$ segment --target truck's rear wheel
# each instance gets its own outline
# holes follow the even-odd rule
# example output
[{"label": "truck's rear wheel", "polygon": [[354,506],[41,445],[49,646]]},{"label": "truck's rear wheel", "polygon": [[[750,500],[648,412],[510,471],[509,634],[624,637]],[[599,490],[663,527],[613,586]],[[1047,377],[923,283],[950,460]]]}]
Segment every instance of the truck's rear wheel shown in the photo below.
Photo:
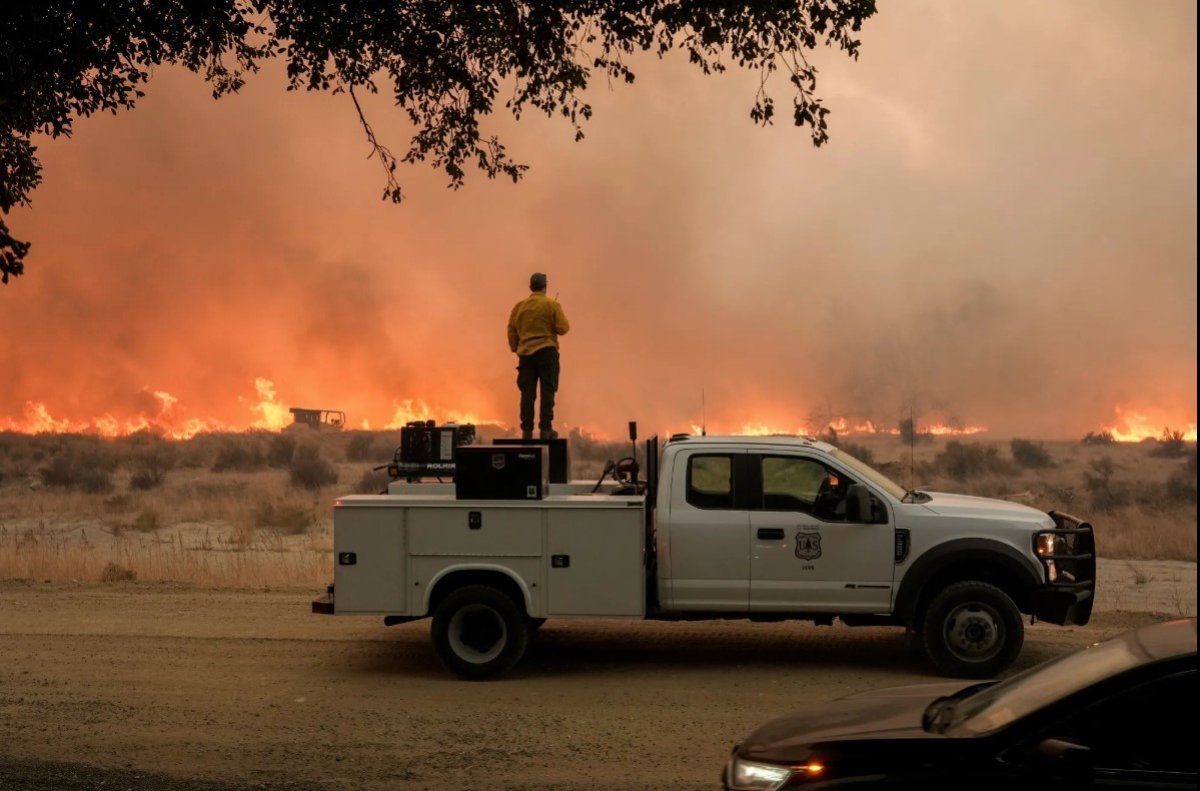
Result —
[{"label": "truck's rear wheel", "polygon": [[521,607],[502,591],[486,585],[472,585],[453,591],[439,603],[434,613],[431,630],[432,639],[442,661],[452,671],[465,679],[480,680],[500,676],[515,666],[526,650],[529,632],[527,621]]},{"label": "truck's rear wheel", "polygon": [[1008,668],[1019,654],[1023,643],[1023,625],[1020,612],[1010,597],[997,586],[977,581],[965,581],[951,584],[935,596],[926,610],[922,622],[922,643],[926,655],[944,675],[965,678],[990,678]]}]

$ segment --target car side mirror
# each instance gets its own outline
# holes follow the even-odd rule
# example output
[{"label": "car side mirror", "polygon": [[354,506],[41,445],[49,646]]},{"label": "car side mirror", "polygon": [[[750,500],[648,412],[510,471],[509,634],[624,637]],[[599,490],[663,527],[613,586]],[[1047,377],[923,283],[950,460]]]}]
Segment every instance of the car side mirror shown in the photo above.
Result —
[{"label": "car side mirror", "polygon": [[1037,744],[1036,751],[1039,756],[1047,761],[1047,765],[1055,767],[1064,775],[1075,777],[1090,775],[1092,768],[1092,754],[1089,747],[1066,739],[1056,738],[1048,738]]},{"label": "car side mirror", "polygon": [[862,484],[852,484],[847,488],[846,507],[846,521],[853,523],[868,523],[872,520],[871,495],[866,486]]}]

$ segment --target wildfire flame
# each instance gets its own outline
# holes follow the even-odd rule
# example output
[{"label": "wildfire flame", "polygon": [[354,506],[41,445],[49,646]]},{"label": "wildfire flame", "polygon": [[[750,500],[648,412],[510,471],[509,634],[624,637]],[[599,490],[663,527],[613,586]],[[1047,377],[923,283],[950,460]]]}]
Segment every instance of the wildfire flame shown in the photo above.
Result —
[{"label": "wildfire flame", "polygon": [[0,430],[31,434],[50,433],[69,433],[94,434],[106,437],[119,437],[143,431],[149,431],[171,439],[187,440],[202,432],[237,431],[251,429],[279,430],[292,422],[288,407],[279,401],[272,381],[258,377],[254,383],[258,400],[250,404],[249,411],[256,418],[242,425],[235,425],[210,417],[184,416],[180,414],[179,399],[164,391],[147,391],[156,405],[155,409],[130,416],[118,417],[108,413],[89,419],[58,418],[53,415],[44,403],[32,401],[27,402],[21,419],[0,418]]},{"label": "wildfire flame", "polygon": [[1160,412],[1154,420],[1146,415],[1145,411],[1118,405],[1115,410],[1118,418],[1113,424],[1104,428],[1102,432],[1111,435],[1114,440],[1121,442],[1139,442],[1149,439],[1162,437],[1168,432],[1177,431],[1182,433],[1184,441],[1197,441],[1197,426],[1195,422],[1171,425],[1171,421],[1163,419]]},{"label": "wildfire flame", "polygon": [[406,399],[394,405],[395,410],[391,419],[383,428],[389,430],[401,428],[409,422],[415,421],[436,420],[440,423],[448,423],[481,425],[488,424],[500,425],[498,421],[490,420],[483,420],[473,414],[454,410],[432,409],[425,401]]},{"label": "wildfire flame", "polygon": [[[256,400],[238,399],[247,405],[248,417],[245,423],[230,423],[213,417],[182,416],[179,399],[167,392],[146,390],[155,408],[130,416],[118,417],[108,413],[89,419],[60,418],[53,415],[43,402],[28,401],[20,419],[0,418],[0,430],[30,434],[51,433],[69,433],[92,434],[108,437],[121,437],[141,431],[149,431],[170,439],[185,440],[203,432],[259,430],[278,431],[294,423],[289,406],[279,398],[274,381],[259,376],[254,381]],[[500,425],[498,421],[482,420],[472,413],[453,410],[436,409],[423,401],[408,399],[394,404],[394,414],[381,428],[388,430],[397,429],[412,421],[436,420],[440,423],[454,422],[459,424]],[[360,424],[363,429],[371,429],[370,421],[363,419]]]},{"label": "wildfire flame", "polygon": [[[791,435],[810,436],[818,436],[829,433],[831,430],[839,436],[889,435],[896,436],[900,434],[899,428],[884,428],[869,420],[854,422],[844,417],[839,417],[831,420],[818,430],[802,425],[794,429],[788,429],[759,423],[745,423],[735,434],[745,436]],[[932,424],[918,424],[917,433],[938,436],[969,436],[986,432],[988,427],[973,425],[964,426],[936,423]],[[693,425],[693,430],[699,433],[699,428]]]}]

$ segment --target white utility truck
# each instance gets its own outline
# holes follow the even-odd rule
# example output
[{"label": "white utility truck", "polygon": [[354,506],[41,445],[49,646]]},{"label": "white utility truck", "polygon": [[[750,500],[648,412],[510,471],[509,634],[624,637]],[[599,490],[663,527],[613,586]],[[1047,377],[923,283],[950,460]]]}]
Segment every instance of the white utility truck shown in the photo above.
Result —
[{"label": "white utility truck", "polygon": [[1023,614],[1059,625],[1089,622],[1095,586],[1095,546],[1092,526],[1069,515],[1000,500],[908,490],[832,445],[806,437],[676,436],[659,451],[657,437],[646,443],[646,481],[639,481],[636,458],[609,464],[601,481],[549,484],[537,500],[456,500],[454,483],[393,483],[386,494],[341,497],[334,508],[334,584],[312,606],[316,614],[381,615],[388,626],[432,616],[432,640],[447,668],[468,679],[495,678],[517,665],[533,633],[549,618],[622,617],[667,620],[723,619],[841,621],[849,625],[893,625],[909,629],[928,658],[944,675],[975,678],[992,677],[1012,664],[1023,644]]}]

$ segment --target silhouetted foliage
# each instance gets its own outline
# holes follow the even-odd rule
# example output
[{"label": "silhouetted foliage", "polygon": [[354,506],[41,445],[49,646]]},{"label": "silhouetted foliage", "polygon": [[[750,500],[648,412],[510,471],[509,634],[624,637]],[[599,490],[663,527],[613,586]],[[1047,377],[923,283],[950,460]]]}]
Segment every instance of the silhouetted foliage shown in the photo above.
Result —
[{"label": "silhouetted foliage", "polygon": [[947,443],[943,451],[937,454],[934,460],[934,466],[942,472],[957,480],[964,480],[988,473],[1001,473],[1008,472],[1008,465],[999,456],[996,448],[975,443],[964,443],[954,440]]},{"label": "silhouetted foliage", "polygon": [[104,493],[113,489],[112,477],[113,465],[111,455],[98,448],[86,445],[80,448],[68,447],[52,457],[49,463],[38,471],[42,484],[48,487],[66,487],[77,488],[89,493]]},{"label": "silhouetted foliage", "polygon": [[258,442],[248,437],[230,437],[223,440],[217,453],[211,469],[215,472],[236,471],[248,471],[262,468],[266,463],[260,446]]},{"label": "silhouetted foliage", "polygon": [[269,443],[267,453],[267,463],[272,467],[283,468],[289,466],[293,458],[296,447],[296,440],[290,434],[280,434],[272,437]]},{"label": "silhouetted foliage", "polygon": [[844,442],[839,445],[839,449],[867,464],[871,466],[875,466],[875,460],[873,451],[865,445],[849,442]]},{"label": "silhouetted foliage", "polygon": [[1187,451],[1187,444],[1182,431],[1176,431],[1169,428],[1164,428],[1163,432],[1154,447],[1150,452],[1152,456],[1168,458],[1176,458],[1184,456]]},{"label": "silhouetted foliage", "polygon": [[346,448],[346,459],[352,461],[361,461],[369,459],[371,456],[375,438],[372,434],[366,433],[360,433],[352,436],[347,443]]},{"label": "silhouetted foliage", "polygon": [[332,464],[321,456],[318,447],[311,445],[301,445],[297,447],[290,466],[290,479],[293,484],[307,489],[314,490],[337,482],[338,478],[337,470]]},{"label": "silhouetted foliage", "polygon": [[1112,444],[1116,441],[1112,433],[1107,431],[1095,433],[1089,431],[1083,438],[1081,442],[1088,445],[1107,445]]},{"label": "silhouetted foliage", "polygon": [[[70,135],[74,118],[133,108],[155,65],[173,62],[204,75],[216,98],[241,89],[246,75],[270,57],[284,59],[290,88],[349,94],[367,138],[385,173],[384,198],[399,202],[403,195],[394,175],[398,162],[428,161],[448,175],[451,187],[459,187],[471,162],[488,174],[518,180],[528,167],[511,160],[499,139],[480,130],[480,119],[495,111],[497,99],[517,118],[528,108],[569,120],[577,140],[593,108],[581,98],[594,72],[613,82],[634,82],[634,74],[625,59],[641,50],[661,56],[678,48],[705,74],[725,71],[729,62],[760,73],[763,79],[749,113],[753,123],[772,124],[776,105],[767,91],[767,77],[780,70],[792,92],[791,121],[809,127],[814,145],[827,141],[826,109],[815,95],[817,73],[804,54],[823,42],[857,58],[861,23],[876,12],[874,0],[768,0],[751,3],[700,3],[683,0],[619,0],[604,2],[422,2],[418,0],[358,0],[352,3],[327,3],[314,0],[216,0],[206,3],[44,0],[6,3],[0,21],[0,205],[4,215],[15,205],[25,205],[42,178],[31,137]],[[364,115],[357,92],[375,93],[386,78],[394,99],[416,131],[399,158],[381,143]],[[0,222],[0,279],[21,274],[28,248]]]},{"label": "silhouetted foliage", "polygon": [[1010,444],[1011,454],[1015,462],[1023,467],[1033,469],[1054,467],[1055,463],[1051,455],[1044,445],[1030,440],[1013,438]]},{"label": "silhouetted foliage", "polygon": [[150,444],[135,455],[132,461],[133,469],[130,479],[130,487],[139,490],[148,490],[161,486],[165,480],[167,472],[173,467],[176,456],[175,448],[162,440],[158,440]]},{"label": "silhouetted foliage", "polygon": [[1182,468],[1169,478],[1164,487],[1165,499],[1170,502],[1197,504],[1197,457],[1195,451],[1183,463]]},{"label": "silhouetted foliage", "polygon": [[1129,488],[1112,479],[1118,467],[1108,456],[1090,461],[1088,470],[1084,472],[1084,484],[1090,495],[1092,507],[1098,511],[1110,512],[1130,504],[1132,497]]}]

